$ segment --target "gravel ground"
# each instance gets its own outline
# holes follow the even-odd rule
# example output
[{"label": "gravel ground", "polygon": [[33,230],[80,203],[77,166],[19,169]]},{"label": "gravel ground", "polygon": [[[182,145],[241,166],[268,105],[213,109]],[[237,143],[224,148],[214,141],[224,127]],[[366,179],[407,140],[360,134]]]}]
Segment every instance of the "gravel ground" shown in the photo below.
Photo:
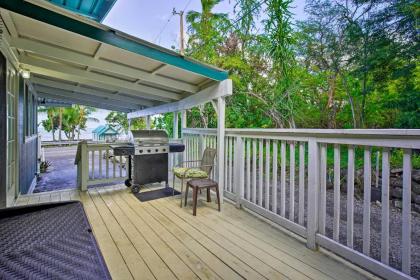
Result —
[{"label": "gravel ground", "polygon": [[[401,254],[402,214],[400,209],[396,208],[391,205],[389,214],[390,224],[389,222],[390,234],[390,250],[389,263],[391,267],[401,270]],[[411,276],[420,280],[420,214],[412,212],[412,227],[411,266]],[[381,247],[381,205],[373,202],[371,204],[371,257],[380,261]],[[362,253],[363,239],[363,200],[355,197],[354,202],[354,249]],[[347,194],[342,192],[340,198],[340,229],[339,240],[341,244],[345,245],[347,238],[346,230],[347,224]],[[327,189],[326,198],[327,211],[326,220],[326,236],[332,239],[333,233],[333,217],[334,213],[333,194],[333,189]],[[295,221],[298,222],[298,211],[299,207],[298,198],[299,195],[297,185],[298,180],[296,178],[295,197]],[[290,196],[289,187],[287,181],[286,192],[286,217],[290,219],[289,214]],[[305,188],[305,227],[307,222],[307,188]],[[278,207],[280,204],[280,182],[278,185]]]}]

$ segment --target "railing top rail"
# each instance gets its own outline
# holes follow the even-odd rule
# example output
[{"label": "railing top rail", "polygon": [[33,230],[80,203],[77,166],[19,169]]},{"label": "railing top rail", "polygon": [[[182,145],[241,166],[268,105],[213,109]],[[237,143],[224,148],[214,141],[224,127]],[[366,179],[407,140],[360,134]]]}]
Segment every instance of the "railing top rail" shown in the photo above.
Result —
[{"label": "railing top rail", "polygon": [[[274,129],[252,128],[230,128],[226,129],[226,135],[265,135],[290,136],[319,137],[326,138],[330,137],[337,138],[342,138],[346,137],[353,138],[403,138],[420,139],[420,129]],[[202,134],[216,134],[216,129],[212,128],[185,128],[183,133]]]}]

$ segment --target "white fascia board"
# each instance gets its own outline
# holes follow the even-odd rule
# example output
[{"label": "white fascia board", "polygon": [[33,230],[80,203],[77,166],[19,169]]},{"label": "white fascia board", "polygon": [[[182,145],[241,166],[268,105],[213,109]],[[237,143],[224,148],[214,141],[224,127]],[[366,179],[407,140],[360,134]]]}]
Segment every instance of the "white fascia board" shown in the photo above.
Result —
[{"label": "white fascia board", "polygon": [[195,94],[187,97],[179,101],[171,103],[161,105],[137,111],[129,113],[128,116],[129,119],[138,118],[153,115],[185,110],[208,102],[221,97],[232,95],[232,82],[230,79],[226,79]]}]

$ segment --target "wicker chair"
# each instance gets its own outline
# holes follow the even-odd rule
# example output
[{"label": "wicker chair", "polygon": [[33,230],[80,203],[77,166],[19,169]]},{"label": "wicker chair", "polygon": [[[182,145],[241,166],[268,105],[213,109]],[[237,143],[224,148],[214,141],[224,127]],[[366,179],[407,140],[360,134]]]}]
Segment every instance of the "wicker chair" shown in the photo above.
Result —
[{"label": "wicker chair", "polygon": [[[173,168],[173,186],[175,186],[175,177],[181,180],[181,208],[182,206],[182,195],[184,184],[184,180],[191,179],[208,178],[212,171],[214,166],[214,161],[216,154],[216,149],[206,148],[204,152],[201,160],[187,161],[183,161]],[[194,166],[192,167],[186,167],[185,168],[186,164]]]}]

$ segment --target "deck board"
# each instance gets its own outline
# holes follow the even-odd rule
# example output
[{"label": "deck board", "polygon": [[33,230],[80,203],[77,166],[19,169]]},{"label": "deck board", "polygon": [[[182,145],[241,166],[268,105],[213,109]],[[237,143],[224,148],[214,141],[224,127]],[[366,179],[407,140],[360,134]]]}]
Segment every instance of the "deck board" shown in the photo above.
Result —
[{"label": "deck board", "polygon": [[367,279],[371,276],[359,269],[355,269],[324,254],[307,249],[303,243],[256,217],[225,202],[222,213],[217,212],[215,202],[207,203],[200,200],[197,216],[193,217],[190,205],[180,209],[178,196],[147,202],[140,202],[123,186],[109,186],[101,188],[92,188],[87,192],[70,191],[34,194],[17,198],[16,205],[21,205],[54,201],[80,200],[83,204],[100,248],[113,279],[267,279]]}]

